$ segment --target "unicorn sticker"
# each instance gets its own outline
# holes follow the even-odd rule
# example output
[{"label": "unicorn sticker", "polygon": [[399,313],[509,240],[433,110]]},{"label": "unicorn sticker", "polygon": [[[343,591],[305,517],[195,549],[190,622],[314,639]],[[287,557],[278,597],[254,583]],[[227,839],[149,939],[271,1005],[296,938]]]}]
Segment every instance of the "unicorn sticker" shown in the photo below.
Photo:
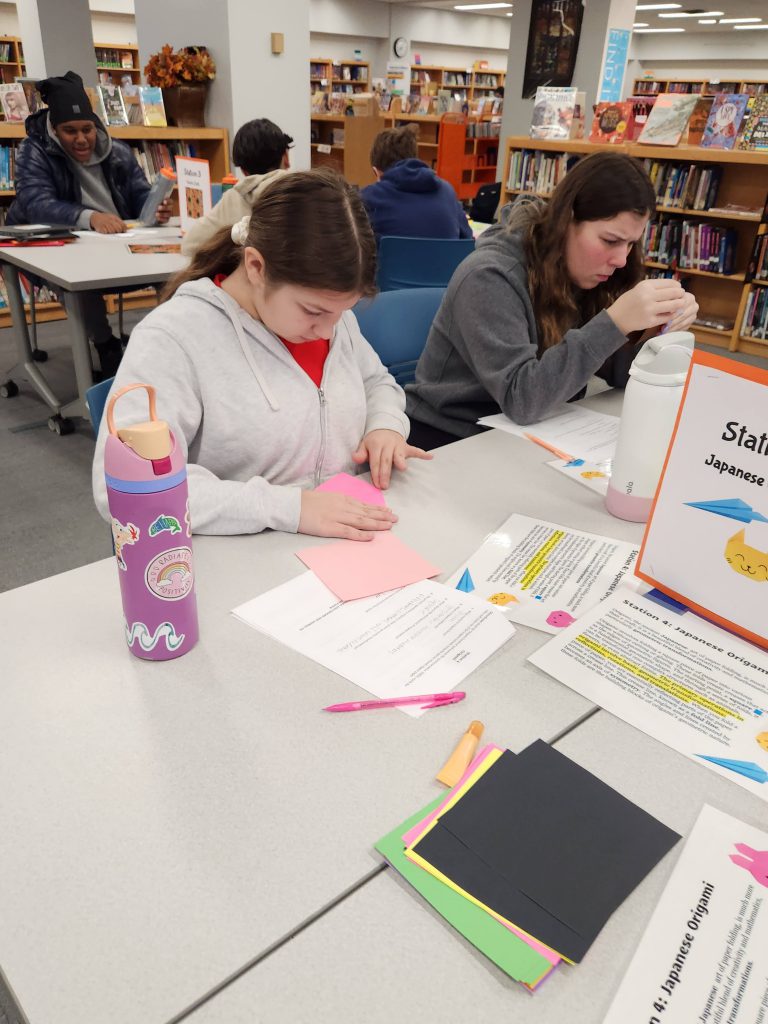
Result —
[{"label": "unicorn sticker", "polygon": [[123,524],[117,519],[113,517],[111,521],[112,532],[115,554],[119,568],[123,571],[127,571],[127,566],[122,553],[124,546],[136,544],[140,537],[140,530],[132,523]]}]

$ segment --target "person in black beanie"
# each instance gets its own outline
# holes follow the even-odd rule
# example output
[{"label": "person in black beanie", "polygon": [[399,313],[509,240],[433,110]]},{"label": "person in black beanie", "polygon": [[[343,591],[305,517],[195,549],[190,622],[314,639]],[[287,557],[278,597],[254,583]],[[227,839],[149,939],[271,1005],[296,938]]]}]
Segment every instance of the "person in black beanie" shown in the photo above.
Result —
[{"label": "person in black beanie", "polygon": [[[79,75],[69,70],[64,76],[47,78],[37,84],[41,97],[49,106],[29,116],[25,123],[27,135],[17,154],[15,180],[16,198],[9,208],[7,218],[8,224],[47,223],[110,234],[126,230],[125,220],[137,218],[151,187],[128,145],[111,137],[94,111]],[[120,362],[123,341],[113,336],[102,297],[98,292],[84,294],[86,329],[98,352],[103,376],[112,376]],[[158,211],[158,222],[166,222],[170,214],[170,205],[167,201]]]}]

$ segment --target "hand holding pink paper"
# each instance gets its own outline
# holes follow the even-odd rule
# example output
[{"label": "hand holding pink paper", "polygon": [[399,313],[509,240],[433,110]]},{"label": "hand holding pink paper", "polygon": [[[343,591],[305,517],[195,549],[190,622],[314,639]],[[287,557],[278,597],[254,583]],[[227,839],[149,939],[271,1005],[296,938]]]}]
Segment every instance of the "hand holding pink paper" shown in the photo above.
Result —
[{"label": "hand holding pink paper", "polygon": [[380,490],[362,478],[345,473],[338,473],[317,487],[317,491],[342,493],[366,504],[384,506],[385,500]]}]

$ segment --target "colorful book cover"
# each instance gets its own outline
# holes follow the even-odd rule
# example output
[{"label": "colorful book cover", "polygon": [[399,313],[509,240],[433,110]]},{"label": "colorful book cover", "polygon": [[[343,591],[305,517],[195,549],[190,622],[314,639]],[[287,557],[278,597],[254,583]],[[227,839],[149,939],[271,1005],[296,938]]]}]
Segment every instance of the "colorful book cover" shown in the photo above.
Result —
[{"label": "colorful book cover", "polygon": [[661,93],[657,97],[646,122],[638,138],[638,143],[665,146],[677,146],[699,98],[696,94]]},{"label": "colorful book cover", "polygon": [[709,114],[701,142],[703,148],[732,149],[736,141],[737,134],[746,109],[749,97],[745,94],[720,93],[716,96]]},{"label": "colorful book cover", "polygon": [[745,122],[741,138],[739,139],[738,146],[739,150],[746,150],[757,151],[768,150],[768,94],[760,94],[754,98],[754,102]]},{"label": "colorful book cover", "polygon": [[24,90],[20,83],[0,84],[0,100],[5,121],[19,123],[24,122],[30,112]]},{"label": "colorful book cover", "polygon": [[596,106],[589,138],[589,142],[607,144],[617,144],[625,141],[633,119],[633,104],[629,101],[615,103],[609,102],[599,102]]},{"label": "colorful book cover", "polygon": [[167,123],[161,87],[139,86],[138,91],[144,125],[152,127],[166,127]]},{"label": "colorful book cover", "polygon": [[86,86],[84,88],[90,102],[93,111],[103,124],[107,123],[106,113],[101,93],[98,87]]},{"label": "colorful book cover", "polygon": [[106,123],[109,125],[119,126],[128,124],[128,119],[124,104],[120,87],[112,85],[100,85],[99,89],[105,113]]},{"label": "colorful book cover", "polygon": [[688,125],[687,132],[684,139],[685,144],[699,146],[701,143],[711,109],[714,101],[714,97],[708,96],[700,96],[697,101],[689,120]]},{"label": "colorful book cover", "polygon": [[192,225],[192,222],[205,216],[210,212],[212,204],[211,200],[210,169],[208,161],[196,158],[176,156],[176,162],[181,234],[186,233]]},{"label": "colorful book cover", "polygon": [[577,91],[575,87],[559,88],[539,86],[536,91],[530,133],[531,138],[548,139],[570,139]]}]

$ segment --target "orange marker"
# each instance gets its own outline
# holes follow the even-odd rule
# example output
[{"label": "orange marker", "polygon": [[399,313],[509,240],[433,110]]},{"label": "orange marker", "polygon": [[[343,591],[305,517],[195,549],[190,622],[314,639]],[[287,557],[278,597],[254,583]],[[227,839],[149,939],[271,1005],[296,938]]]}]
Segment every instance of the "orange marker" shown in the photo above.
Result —
[{"label": "orange marker", "polygon": [[436,777],[438,781],[449,787],[455,786],[463,775],[475,755],[480,738],[484,730],[484,724],[479,721],[473,721],[467,731],[461,738],[455,749]]}]

